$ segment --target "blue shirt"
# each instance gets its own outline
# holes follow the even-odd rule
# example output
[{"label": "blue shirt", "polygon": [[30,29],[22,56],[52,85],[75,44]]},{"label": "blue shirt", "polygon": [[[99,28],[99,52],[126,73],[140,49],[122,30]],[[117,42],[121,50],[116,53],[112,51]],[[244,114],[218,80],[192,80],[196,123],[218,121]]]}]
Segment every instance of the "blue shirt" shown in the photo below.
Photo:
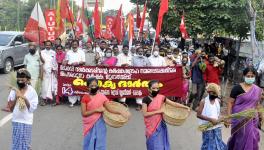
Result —
[{"label": "blue shirt", "polygon": [[192,76],[191,74],[192,83],[194,83],[199,84],[204,82],[203,76],[203,72],[201,71],[199,67],[199,63],[197,63],[192,69]]}]

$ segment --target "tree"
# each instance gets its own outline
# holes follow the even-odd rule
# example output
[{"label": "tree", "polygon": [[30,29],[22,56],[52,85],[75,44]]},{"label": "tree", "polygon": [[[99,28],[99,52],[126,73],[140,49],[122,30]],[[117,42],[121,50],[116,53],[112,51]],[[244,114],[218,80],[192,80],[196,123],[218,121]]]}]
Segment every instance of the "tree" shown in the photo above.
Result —
[{"label": "tree", "polygon": [[[247,5],[247,0],[190,0],[170,0],[169,11],[165,16],[162,29],[162,35],[170,35],[175,37],[179,37],[180,35],[179,27],[181,15],[184,14],[185,16],[187,29],[189,33],[192,37],[196,37],[198,33],[199,34],[203,34],[206,38],[211,38],[214,34],[227,35],[231,35],[243,38],[247,38],[247,34],[250,30],[249,18],[246,11]],[[158,11],[159,13],[159,8],[160,0],[152,0],[148,2],[148,7],[150,11],[150,19],[154,27],[156,26]],[[257,21],[257,36],[260,40],[264,38],[259,35],[263,35],[263,28],[264,26],[259,23],[262,21]],[[254,0],[257,9],[257,5],[260,5],[259,0]],[[144,4],[145,0],[139,0],[138,2],[142,5]],[[131,0],[131,2],[136,3],[138,0]],[[258,10],[262,10],[259,7]]]},{"label": "tree", "polygon": [[[27,0],[28,1],[22,0],[1,0],[0,5],[0,30],[10,30],[12,31],[19,30],[23,31],[34,7],[36,2],[36,0]],[[55,3],[51,3],[50,1],[44,0],[37,0],[39,2],[43,12],[47,9],[52,8],[54,8],[54,5],[57,0],[52,1]],[[76,17],[77,15],[78,7],[74,2],[74,13]]]}]

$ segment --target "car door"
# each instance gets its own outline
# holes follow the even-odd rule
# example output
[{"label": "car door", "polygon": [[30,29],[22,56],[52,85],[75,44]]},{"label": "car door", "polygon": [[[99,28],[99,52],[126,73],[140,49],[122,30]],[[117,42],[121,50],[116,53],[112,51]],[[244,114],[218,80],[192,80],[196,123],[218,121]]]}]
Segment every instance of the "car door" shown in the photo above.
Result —
[{"label": "car door", "polygon": [[14,40],[14,43],[15,43],[16,42],[21,42],[21,44],[20,45],[16,45],[14,44],[14,49],[15,49],[14,60],[14,64],[15,66],[23,64],[24,57],[26,53],[25,52],[27,48],[27,44],[26,46],[25,41],[22,35],[17,35]]}]

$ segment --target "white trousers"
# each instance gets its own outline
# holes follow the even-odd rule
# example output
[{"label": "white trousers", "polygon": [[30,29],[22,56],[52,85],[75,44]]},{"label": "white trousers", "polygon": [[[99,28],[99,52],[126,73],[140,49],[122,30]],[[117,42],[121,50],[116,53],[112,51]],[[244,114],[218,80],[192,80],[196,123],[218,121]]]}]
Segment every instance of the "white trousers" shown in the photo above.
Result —
[{"label": "white trousers", "polygon": [[72,104],[74,104],[78,101],[80,101],[80,96],[68,96],[69,102]]},{"label": "white trousers", "polygon": [[142,102],[143,98],[136,98],[136,102],[138,105],[142,105]]}]

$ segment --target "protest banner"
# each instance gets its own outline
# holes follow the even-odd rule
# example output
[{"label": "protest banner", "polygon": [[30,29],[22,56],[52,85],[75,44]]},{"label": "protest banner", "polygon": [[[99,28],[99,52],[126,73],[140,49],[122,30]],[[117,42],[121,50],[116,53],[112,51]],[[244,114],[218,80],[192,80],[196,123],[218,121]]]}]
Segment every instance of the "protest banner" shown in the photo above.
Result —
[{"label": "protest banner", "polygon": [[181,97],[183,93],[182,90],[183,80],[182,69],[180,66],[174,67],[104,67],[82,66],[65,66],[61,65],[59,68],[58,77],[58,94],[67,96],[74,95],[81,95],[88,94],[88,90],[87,86],[86,79],[90,77],[96,77],[99,81],[100,92],[104,94],[109,98],[134,97],[143,97],[148,95],[148,84],[150,80],[159,80],[161,89],[160,93],[164,94],[166,96],[172,96]]}]

